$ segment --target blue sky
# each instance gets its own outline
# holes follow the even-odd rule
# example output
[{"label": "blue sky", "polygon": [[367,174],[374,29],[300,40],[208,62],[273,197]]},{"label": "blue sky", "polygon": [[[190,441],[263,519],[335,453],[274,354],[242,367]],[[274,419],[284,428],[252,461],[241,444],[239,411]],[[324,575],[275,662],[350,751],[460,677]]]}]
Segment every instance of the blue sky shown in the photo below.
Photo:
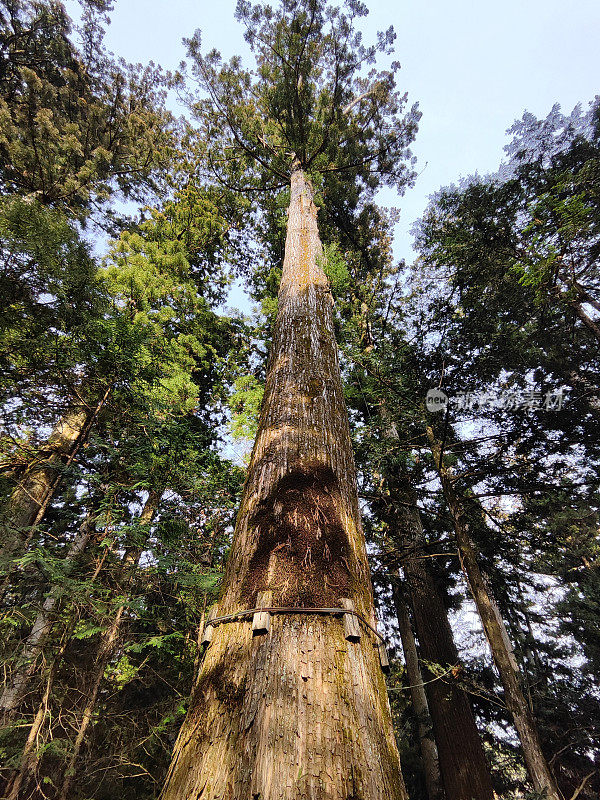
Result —
[{"label": "blue sky", "polygon": [[[418,101],[423,114],[419,134],[413,150],[418,159],[419,178],[415,187],[400,200],[387,192],[381,199],[384,205],[399,205],[402,213],[396,232],[395,252],[397,257],[412,258],[410,228],[423,211],[429,194],[467,174],[494,172],[501,161],[506,128],[526,110],[544,117],[556,101],[569,113],[577,102],[588,103],[600,89],[600,2],[596,0],[575,0],[569,5],[558,0],[504,0],[492,3],[485,0],[399,0],[366,0],[371,13],[361,24],[367,42],[377,30],[394,25],[397,35],[395,56],[402,65],[399,80],[401,89],[408,91],[410,103]],[[205,51],[215,46],[226,57],[247,52],[241,27],[234,19],[235,0],[116,0],[107,39],[110,48],[127,60],[145,63],[150,60],[172,70],[186,55],[181,39],[200,27]],[[75,8],[75,0],[68,0],[67,7]]]}]

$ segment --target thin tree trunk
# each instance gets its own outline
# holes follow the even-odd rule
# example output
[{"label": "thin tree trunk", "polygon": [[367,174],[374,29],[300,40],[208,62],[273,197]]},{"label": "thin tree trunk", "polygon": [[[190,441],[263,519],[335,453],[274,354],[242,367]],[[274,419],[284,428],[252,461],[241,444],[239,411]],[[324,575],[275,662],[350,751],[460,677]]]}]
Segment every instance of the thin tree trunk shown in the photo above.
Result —
[{"label": "thin tree trunk", "polygon": [[[54,613],[59,603],[63,593],[62,585],[56,584],[49,592],[36,618],[31,631],[22,649],[19,659],[9,683],[4,690],[0,698],[0,716],[6,724],[13,715],[21,699],[36,665],[37,660],[43,648],[47,636],[52,628],[54,619]],[[77,560],[85,548],[94,530],[93,521],[88,517],[81,526],[69,549],[64,562],[64,572],[68,575],[72,570]]]},{"label": "thin tree trunk", "polygon": [[94,671],[92,675],[91,684],[69,761],[64,774],[64,778],[59,800],[67,800],[72,783],[76,773],[76,767],[79,756],[84,743],[88,728],[92,720],[105,670],[117,640],[125,606],[120,606],[117,611],[108,629],[104,632],[96,658]]},{"label": "thin tree trunk", "polygon": [[587,314],[583,308],[582,303],[577,300],[568,300],[569,304],[573,309],[578,317],[596,339],[600,343],[600,326]]},{"label": "thin tree trunk", "polygon": [[428,426],[427,433],[434,460],[439,473],[445,499],[452,518],[462,565],[483,626],[504,689],[506,705],[512,716],[522,747],[528,773],[536,792],[546,792],[546,800],[562,800],[549,764],[543,753],[536,724],[522,688],[522,679],[505,626],[495,601],[479,566],[474,544],[471,538],[463,504],[453,485],[453,481],[444,464],[441,444],[436,438],[432,428]]},{"label": "thin tree trunk", "polygon": [[[112,622],[102,636],[95,660],[95,667],[92,675],[90,688],[67,767],[64,774],[64,778],[59,800],[68,800],[69,792],[75,776],[77,762],[84,743],[87,731],[93,716],[106,667],[113,653],[118,637],[125,608],[122,604],[117,610]],[[138,526],[149,526],[159,506],[162,493],[151,491],[137,522]],[[128,549],[123,559],[122,570],[125,575],[137,565],[145,547],[145,543]],[[129,584],[134,575],[129,574]]]},{"label": "thin tree trunk", "polygon": [[[407,473],[402,470],[384,474],[391,504],[387,508],[388,535],[395,549],[400,555],[411,603],[421,659],[425,664],[424,675],[426,679],[424,689],[433,727],[439,767],[446,800],[493,800],[494,795],[491,774],[468,695],[456,682],[453,670],[460,670],[460,661],[446,609],[423,550],[425,539],[416,496]],[[380,405],[380,413],[386,437],[394,441],[399,441],[398,430],[385,402]],[[407,629],[412,639],[410,620],[405,620],[406,607],[396,588],[394,596],[403,645],[405,641],[402,631]],[[427,668],[428,663],[447,671],[442,677]],[[409,652],[412,645],[407,641]],[[417,662],[416,671],[420,673]]]},{"label": "thin tree trunk", "polygon": [[417,650],[408,609],[397,585],[393,593],[403,651],[407,677],[409,682],[411,701],[417,720],[418,734],[428,800],[443,800],[444,796],[441,783],[441,779],[437,748],[433,738],[432,723],[422,674],[419,665]]},{"label": "thin tree trunk", "polygon": [[[72,409],[60,420],[33,463],[29,465],[25,472],[19,480],[2,512],[2,558],[6,561],[16,557],[26,551],[37,527],[41,522],[61,482],[62,471],[75,461],[81,447],[86,441],[97,417],[109,396],[112,387],[108,388],[103,396],[94,408],[80,406]],[[9,566],[0,590],[0,599],[3,598],[9,584],[11,571]]]},{"label": "thin tree trunk", "polygon": [[23,783],[34,773],[39,761],[37,742],[41,730],[48,713],[50,696],[55,676],[71,632],[65,632],[61,646],[47,674],[45,690],[32,723],[23,751],[19,767],[8,780],[2,795],[7,800],[17,800]]},{"label": "thin tree trunk", "polygon": [[47,710],[53,675],[52,672],[48,677],[45,691],[30,729],[23,753],[21,763],[18,770],[13,776],[7,787],[5,796],[7,800],[17,800],[19,795],[22,784],[29,773],[33,772],[34,764],[38,762],[34,754],[36,747],[36,741],[47,714]]},{"label": "thin tree trunk", "polygon": [[[178,737],[162,800],[406,800],[385,685],[372,633],[361,623],[359,642],[345,639],[343,619],[329,614],[271,614],[270,631],[253,635],[249,619],[238,619],[213,626],[212,641],[203,660],[187,718]],[[355,471],[340,377],[328,282],[317,261],[322,253],[311,186],[297,164],[292,175],[285,257],[263,407],[217,613],[225,615],[256,607],[260,593],[271,592],[272,607],[339,607],[341,597],[349,599],[370,624],[375,624],[372,591],[358,507]]]},{"label": "thin tree trunk", "polygon": [[492,800],[494,795],[490,770],[487,763],[468,695],[457,683],[453,672],[460,669],[460,661],[445,607],[426,559],[422,558],[424,535],[414,493],[407,484],[407,477],[400,475],[391,485],[391,497],[394,504],[394,513],[390,521],[390,536],[403,553],[402,563],[410,594],[422,663],[435,665],[446,672],[440,677],[435,670],[425,669],[426,691],[438,754],[441,775],[447,800]]}]

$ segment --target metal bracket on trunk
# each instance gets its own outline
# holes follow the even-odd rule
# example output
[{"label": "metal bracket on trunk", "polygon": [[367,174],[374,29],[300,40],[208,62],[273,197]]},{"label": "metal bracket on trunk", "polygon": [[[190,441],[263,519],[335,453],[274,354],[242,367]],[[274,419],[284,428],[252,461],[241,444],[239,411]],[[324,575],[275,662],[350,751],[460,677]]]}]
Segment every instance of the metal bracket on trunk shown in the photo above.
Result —
[{"label": "metal bracket on trunk", "polygon": [[200,644],[203,646],[208,646],[212,640],[213,633],[214,631],[214,627],[211,623],[212,620],[216,618],[216,606],[213,606],[210,611],[204,625],[204,628]]},{"label": "metal bracket on trunk", "polygon": [[[361,640],[361,635],[359,622],[354,613],[346,613],[343,615],[344,633],[346,640],[353,642],[357,642]],[[348,598],[339,598],[339,603],[342,608],[348,610],[346,611],[354,612],[354,602]]]},{"label": "metal bracket on trunk", "polygon": [[[252,621],[252,629],[253,635],[268,633],[270,631],[271,619],[271,615],[268,611],[260,610],[254,613]],[[257,607],[261,609],[270,607],[272,602],[272,590],[259,592],[257,596]]]}]

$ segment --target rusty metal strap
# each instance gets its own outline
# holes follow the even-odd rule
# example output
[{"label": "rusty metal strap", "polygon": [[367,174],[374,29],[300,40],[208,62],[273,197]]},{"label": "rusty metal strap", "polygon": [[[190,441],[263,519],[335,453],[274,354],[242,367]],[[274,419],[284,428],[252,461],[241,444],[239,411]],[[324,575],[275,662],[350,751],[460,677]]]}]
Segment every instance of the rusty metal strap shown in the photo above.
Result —
[{"label": "rusty metal strap", "polygon": [[206,621],[205,627],[218,625],[236,620],[253,615],[260,612],[267,612],[273,614],[318,614],[336,616],[347,614],[353,615],[382,642],[385,644],[387,640],[357,611],[341,608],[317,608],[295,607],[258,607],[241,611],[219,617]]}]

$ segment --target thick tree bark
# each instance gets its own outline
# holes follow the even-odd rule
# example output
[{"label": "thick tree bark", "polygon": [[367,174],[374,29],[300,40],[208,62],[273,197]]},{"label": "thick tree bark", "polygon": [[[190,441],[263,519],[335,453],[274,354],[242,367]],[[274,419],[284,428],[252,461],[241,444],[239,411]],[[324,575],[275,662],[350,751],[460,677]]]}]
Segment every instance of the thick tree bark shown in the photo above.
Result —
[{"label": "thick tree bark", "polygon": [[409,682],[411,701],[417,722],[419,741],[428,800],[444,800],[444,793],[442,787],[437,747],[433,738],[432,722],[423,679],[419,664],[417,650],[408,609],[405,601],[398,587],[394,586],[394,599],[404,658],[407,677]]},{"label": "thick tree bark", "polygon": [[[384,681],[374,638],[362,623],[360,641],[347,641],[342,619],[329,614],[272,614],[269,632],[253,636],[249,620],[237,620],[213,626],[213,633],[175,750],[162,800],[406,800]],[[349,598],[370,624],[374,624],[372,589],[359,513],[353,457],[341,384],[328,281],[317,261],[322,253],[311,186],[297,165],[292,174],[285,257],[263,407],[217,613],[221,616],[256,607],[259,592],[272,591],[272,607],[339,607],[340,598]]]},{"label": "thick tree bark", "polygon": [[427,432],[432,454],[439,473],[445,499],[452,519],[462,565],[473,597],[504,689],[506,705],[512,716],[522,747],[528,773],[535,791],[544,792],[547,800],[562,800],[553,775],[542,749],[536,724],[522,687],[522,679],[504,623],[486,580],[480,568],[474,544],[471,538],[463,502],[454,488],[452,478],[444,464],[441,444],[436,438],[433,430],[429,425]]},{"label": "thick tree bark", "polygon": [[[59,800],[68,800],[71,786],[75,777],[77,762],[84,743],[88,728],[92,721],[106,667],[113,653],[117,642],[125,608],[122,604],[117,610],[109,626],[101,638],[91,677],[90,686],[69,761],[64,774],[64,778]],[[151,490],[137,522],[138,526],[146,526],[150,525],[159,505],[162,494]],[[145,543],[128,549],[123,559],[122,570],[128,585],[133,577],[132,573],[137,565],[145,546]]]},{"label": "thick tree bark", "polygon": [[[0,698],[0,717],[4,724],[9,722],[21,700],[30,678],[36,666],[37,660],[43,648],[46,638],[51,630],[54,622],[54,613],[60,602],[63,592],[62,585],[56,584],[49,592],[34,622],[32,629],[23,646],[18,662],[12,675]],[[69,574],[83,551],[94,531],[93,521],[88,517],[84,522],[73,541],[65,558],[64,567],[65,574]]]},{"label": "thick tree bark", "polygon": [[447,673],[439,677],[434,670],[424,669],[425,686],[438,754],[441,776],[447,800],[492,800],[494,795],[491,777],[472,709],[466,692],[457,684],[453,671],[460,668],[460,661],[445,607],[423,552],[423,531],[414,493],[407,484],[406,478],[400,475],[392,486],[391,495],[394,502],[394,514],[391,520],[390,535],[403,553],[402,563],[410,595],[422,662],[437,665]]}]

